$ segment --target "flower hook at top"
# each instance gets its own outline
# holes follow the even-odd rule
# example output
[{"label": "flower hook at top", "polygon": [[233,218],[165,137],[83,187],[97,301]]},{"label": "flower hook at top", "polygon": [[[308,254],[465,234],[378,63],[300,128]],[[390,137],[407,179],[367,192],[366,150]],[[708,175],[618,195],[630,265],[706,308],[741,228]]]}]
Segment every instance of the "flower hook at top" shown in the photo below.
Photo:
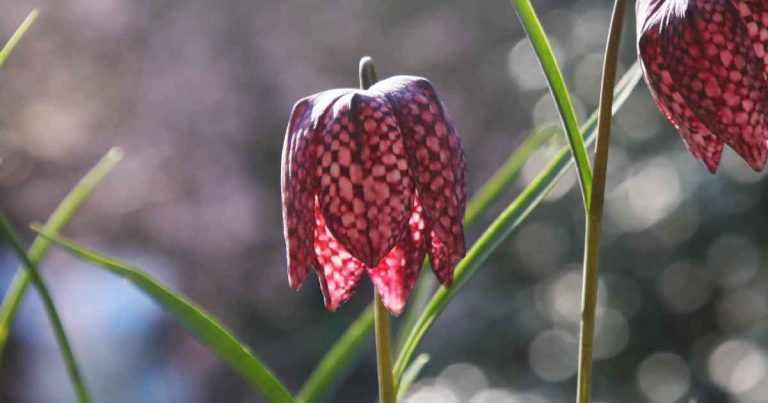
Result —
[{"label": "flower hook at top", "polygon": [[765,76],[768,70],[768,4],[765,0],[637,0],[638,49],[645,77],[654,98],[664,114],[678,130],[688,148],[696,159],[702,159],[712,174],[716,171],[725,144],[730,145],[755,171],[764,168],[768,154],[768,81]]},{"label": "flower hook at top", "polygon": [[[455,263],[465,254],[463,223],[465,204],[465,159],[456,130],[430,82],[423,77],[395,76],[377,83],[366,90],[342,89],[325,91],[300,100],[293,108],[285,140],[282,162],[282,192],[284,231],[287,245],[289,285],[297,290],[311,269],[317,272],[327,308],[332,311],[352,296],[365,269],[387,309],[394,314],[401,313],[416,282],[425,254],[429,253],[432,268],[440,281],[447,286],[451,285]],[[375,81],[373,70],[368,68],[369,78],[371,83]]]}]

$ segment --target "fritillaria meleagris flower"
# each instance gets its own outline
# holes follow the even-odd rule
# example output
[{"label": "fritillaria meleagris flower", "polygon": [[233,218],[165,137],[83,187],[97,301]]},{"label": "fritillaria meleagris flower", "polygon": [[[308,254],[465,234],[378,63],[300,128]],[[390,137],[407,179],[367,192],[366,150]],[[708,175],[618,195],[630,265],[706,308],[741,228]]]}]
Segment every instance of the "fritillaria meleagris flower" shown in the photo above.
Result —
[{"label": "fritillaria meleagris flower", "polygon": [[767,141],[768,137],[768,83],[766,76],[768,69],[768,2],[764,0],[637,0],[638,49],[646,80],[657,103],[664,114],[678,130],[688,148],[695,158],[702,160],[712,173],[717,170],[724,144],[730,145],[754,170],[762,170],[768,157]]},{"label": "fritillaria meleagris flower", "polygon": [[367,90],[345,89],[325,91],[300,100],[293,108],[287,130],[282,159],[282,192],[284,231],[287,245],[289,285],[297,290],[312,268],[317,272],[327,308],[332,311],[352,296],[364,272],[368,274],[387,309],[396,315],[401,312],[416,282],[424,256],[428,253],[434,272],[442,284],[449,286],[452,282],[454,265],[465,252],[463,221],[465,206],[465,162],[461,144],[451,121],[430,82],[420,77],[397,76],[379,82]]}]

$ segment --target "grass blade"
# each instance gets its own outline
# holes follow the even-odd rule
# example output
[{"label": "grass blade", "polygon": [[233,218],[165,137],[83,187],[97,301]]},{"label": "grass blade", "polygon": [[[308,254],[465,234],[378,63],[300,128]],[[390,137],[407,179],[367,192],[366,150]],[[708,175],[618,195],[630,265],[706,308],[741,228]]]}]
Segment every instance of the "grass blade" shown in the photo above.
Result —
[{"label": "grass blade", "polygon": [[3,47],[0,51],[0,67],[3,66],[8,57],[37,18],[39,14],[38,9],[33,9]]},{"label": "grass blade", "polygon": [[0,214],[0,238],[4,238],[11,246],[14,251],[23,263],[33,282],[37,288],[43,302],[44,308],[51,322],[56,340],[60,350],[77,398],[80,403],[88,403],[90,399],[72,349],[55,305],[48,289],[36,265],[26,253],[14,231],[4,217]]},{"label": "grass blade", "polygon": [[590,192],[592,181],[592,172],[586,148],[582,139],[578,121],[566,84],[553,51],[542,26],[529,0],[512,0],[512,4],[516,10],[530,41],[544,73],[564,127],[574,160],[575,160],[583,197],[585,212],[590,203]]},{"label": "grass blade", "polygon": [[404,371],[397,396],[397,401],[401,401],[405,396],[415,382],[419,375],[430,359],[429,355],[425,353],[422,353],[414,359],[410,366]]},{"label": "grass blade", "polygon": [[[372,333],[374,325],[373,312],[373,305],[370,305],[355,321],[353,325],[338,340],[315,368],[306,382],[300,395],[303,401],[318,401],[330,387],[346,364],[358,351]],[[641,79],[641,72],[639,63],[635,63],[616,85],[616,100],[614,104],[614,113],[619,110]],[[500,190],[484,191],[495,197],[482,203],[486,209],[501,195],[503,189],[509,186],[516,176],[517,171],[509,169],[506,165],[512,161],[516,164],[517,158],[510,158],[500,170],[506,172],[504,176],[499,176],[495,182]],[[468,204],[466,226],[471,226],[484,212],[477,203],[481,203],[474,198]],[[585,139],[592,141],[597,120],[597,111],[589,117],[582,129],[582,133]],[[416,292],[423,288],[428,292],[432,289],[424,286],[420,283]],[[413,330],[404,327],[405,334],[410,334]],[[560,154],[566,153],[566,157],[569,150],[563,149]],[[468,213],[475,210],[472,216]],[[414,299],[419,296],[415,293]],[[559,180],[558,176],[555,181]]]},{"label": "grass blade", "polygon": [[135,285],[168,312],[202,343],[206,346],[242,377],[259,391],[271,402],[294,402],[292,395],[267,366],[243,343],[227,328],[199,306],[174,291],[136,267],[99,253],[87,249],[69,240],[51,233],[46,233],[39,225],[33,225],[33,229],[59,246],[72,255],[124,278]]},{"label": "grass blade", "polygon": [[[523,222],[534,208],[540,203],[573,163],[568,154],[568,150],[564,149],[537,177],[497,218],[480,237],[457,267],[454,276],[454,284],[450,289],[440,288],[434,295],[414,327],[410,332],[394,366],[394,373],[396,381],[401,377],[412,356],[423,337],[450,300],[458,293],[467,281],[487,258],[509,234]],[[629,78],[626,85],[618,95],[614,104],[613,113],[620,107],[640,80],[641,73],[637,62],[627,74]],[[595,137],[595,130],[590,130],[584,140],[586,144],[593,142]]]},{"label": "grass blade", "polygon": [[[70,220],[99,184],[116,165],[121,160],[123,153],[119,148],[112,148],[79,182],[62,201],[52,214],[43,228],[44,232],[54,234],[59,232]],[[30,280],[29,273],[21,266],[13,278],[0,306],[0,358],[7,344],[11,326],[15,318],[21,300],[28,286]],[[37,237],[32,244],[27,253],[33,263],[39,264],[47,253],[51,243],[43,237]]]}]

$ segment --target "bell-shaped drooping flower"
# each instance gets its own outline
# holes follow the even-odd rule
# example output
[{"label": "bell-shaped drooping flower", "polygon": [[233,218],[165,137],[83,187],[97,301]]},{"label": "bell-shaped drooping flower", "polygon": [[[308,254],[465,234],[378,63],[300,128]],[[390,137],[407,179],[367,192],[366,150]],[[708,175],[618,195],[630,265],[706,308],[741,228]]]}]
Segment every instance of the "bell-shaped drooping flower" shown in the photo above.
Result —
[{"label": "bell-shaped drooping flower", "polygon": [[345,89],[325,91],[300,100],[293,108],[287,130],[282,159],[282,192],[284,231],[287,245],[289,285],[297,290],[311,269],[317,272],[327,308],[332,311],[352,296],[364,272],[368,274],[387,309],[395,315],[402,311],[416,282],[424,257],[428,253],[434,273],[443,285],[449,286],[453,279],[454,266],[465,251],[463,224],[465,205],[465,161],[461,144],[450,118],[429,81],[420,77],[397,76],[379,82],[367,90]]},{"label": "bell-shaped drooping flower", "polygon": [[768,114],[768,79],[768,2],[764,0],[637,0],[638,49],[646,80],[657,103],[664,114],[678,130],[688,148],[695,158],[701,159],[712,173],[717,170],[724,144],[730,145],[754,170],[762,170],[768,157]]}]

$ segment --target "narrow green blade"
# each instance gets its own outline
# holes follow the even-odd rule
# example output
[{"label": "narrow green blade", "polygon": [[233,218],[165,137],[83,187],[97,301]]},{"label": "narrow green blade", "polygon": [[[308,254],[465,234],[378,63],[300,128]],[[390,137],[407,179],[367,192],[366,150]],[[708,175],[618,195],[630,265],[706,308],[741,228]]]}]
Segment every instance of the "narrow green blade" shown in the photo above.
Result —
[{"label": "narrow green blade", "polygon": [[28,15],[0,51],[0,67],[3,66],[8,57],[37,18],[39,14],[38,10],[34,8]]},{"label": "narrow green blade", "polygon": [[419,375],[430,359],[429,355],[425,353],[422,353],[414,359],[410,366],[405,370],[397,392],[397,401],[401,401],[405,396],[415,382]]},{"label": "narrow green blade", "polygon": [[583,196],[585,212],[590,202],[590,192],[592,181],[592,172],[587,151],[579,129],[579,125],[571,99],[560,68],[548,39],[540,22],[529,0],[512,0],[512,4],[516,10],[542,68],[562,122],[571,149],[571,153],[576,164]]},{"label": "narrow green blade", "polygon": [[48,288],[36,265],[24,250],[18,237],[8,221],[0,213],[0,239],[4,238],[9,244],[21,261],[36,287],[42,300],[44,309],[51,323],[56,340],[77,398],[79,403],[86,403],[90,402],[89,394],[70,343],[59,314]]},{"label": "narrow green blade", "polygon": [[39,226],[33,224],[33,229],[74,256],[111,272],[128,280],[145,293],[171,315],[236,372],[259,391],[271,402],[294,402],[292,395],[267,366],[243,343],[227,328],[199,306],[172,290],[137,267],[87,249],[69,240],[51,233],[47,233]]},{"label": "narrow green blade", "polygon": [[[52,214],[44,227],[45,233],[58,233],[69,221],[93,192],[97,186],[117,164],[121,160],[123,153],[119,148],[112,148],[79,182],[62,201]],[[11,327],[16,315],[21,300],[29,284],[30,279],[29,273],[21,266],[14,276],[0,306],[0,358],[6,346]],[[32,244],[27,253],[33,263],[39,264],[48,252],[50,245],[49,241],[42,237],[37,237]]]}]

